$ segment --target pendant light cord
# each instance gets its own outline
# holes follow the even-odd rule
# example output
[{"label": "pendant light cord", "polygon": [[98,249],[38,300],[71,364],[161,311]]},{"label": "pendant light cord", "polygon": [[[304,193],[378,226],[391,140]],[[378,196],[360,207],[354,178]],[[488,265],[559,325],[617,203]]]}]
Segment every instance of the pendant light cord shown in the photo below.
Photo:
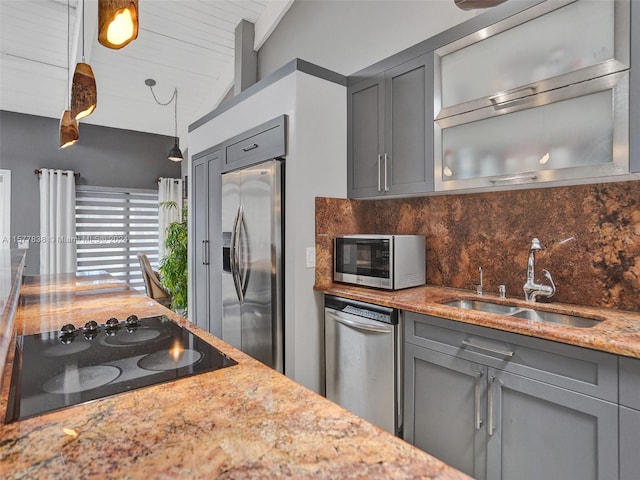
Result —
[{"label": "pendant light cord", "polygon": [[67,89],[66,95],[67,101],[66,103],[69,110],[71,109],[70,100],[70,95],[69,91],[70,87],[70,38],[69,40],[70,34],[70,0],[67,0],[67,50],[66,54],[67,60]]},{"label": "pendant light cord", "polygon": [[174,91],[170,99],[166,103],[160,102],[156,96],[152,86],[148,85],[150,89],[154,99],[156,103],[162,106],[166,106],[170,104],[175,98],[174,114],[174,118],[175,136],[177,139],[177,113],[178,93],[177,88],[174,88]]},{"label": "pendant light cord", "polygon": [[82,3],[82,63],[85,63],[85,1],[83,0]]}]

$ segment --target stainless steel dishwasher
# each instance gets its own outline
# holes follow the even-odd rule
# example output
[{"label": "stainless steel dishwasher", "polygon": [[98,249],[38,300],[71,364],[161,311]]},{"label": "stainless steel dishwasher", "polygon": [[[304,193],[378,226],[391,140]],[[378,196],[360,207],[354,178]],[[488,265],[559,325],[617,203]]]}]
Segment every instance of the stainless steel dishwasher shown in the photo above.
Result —
[{"label": "stainless steel dishwasher", "polygon": [[327,398],[385,430],[398,436],[402,436],[402,377],[401,372],[402,352],[401,348],[402,342],[401,325],[398,320],[398,311],[392,308],[331,296],[325,294],[325,374]]}]

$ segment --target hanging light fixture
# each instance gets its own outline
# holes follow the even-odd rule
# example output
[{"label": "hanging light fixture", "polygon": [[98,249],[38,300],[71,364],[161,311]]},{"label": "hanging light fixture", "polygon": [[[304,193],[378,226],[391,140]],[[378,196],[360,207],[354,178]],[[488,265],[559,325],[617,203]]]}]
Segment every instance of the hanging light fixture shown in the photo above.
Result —
[{"label": "hanging light fixture", "polygon": [[98,0],[98,42],[107,47],[113,49],[120,49],[138,37],[138,0]]},{"label": "hanging light fixture", "polygon": [[146,79],[145,83],[150,89],[154,99],[158,105],[167,106],[175,99],[174,112],[174,125],[175,131],[174,141],[175,139],[174,145],[170,151],[168,155],[168,159],[172,161],[177,162],[182,161],[184,158],[182,153],[179,147],[179,142],[177,126],[177,115],[178,93],[177,88],[175,88],[172,97],[165,103],[160,102],[157,98],[153,90],[153,86],[157,85],[155,79]]},{"label": "hanging light fixture", "polygon": [[[79,134],[77,122],[71,115],[70,106],[62,114],[59,127],[59,148],[61,149],[72,145],[77,142],[79,138]],[[66,89],[67,91],[65,100],[68,106],[70,102],[69,89],[69,75],[70,71],[69,52],[69,35],[70,11],[69,0],[67,0],[68,17],[67,28],[67,78]]]},{"label": "hanging light fixture", "polygon": [[97,89],[94,75],[91,66],[85,62],[85,38],[84,19],[85,15],[84,0],[82,3],[82,62],[76,64],[73,80],[71,94],[71,115],[74,119],[79,120],[93,113],[97,105]]}]

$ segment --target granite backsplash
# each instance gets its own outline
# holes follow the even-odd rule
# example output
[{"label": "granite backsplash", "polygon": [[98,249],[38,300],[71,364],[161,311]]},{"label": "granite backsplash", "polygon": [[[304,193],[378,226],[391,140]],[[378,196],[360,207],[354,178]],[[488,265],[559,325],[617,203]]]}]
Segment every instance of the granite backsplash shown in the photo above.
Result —
[{"label": "granite backsplash", "polygon": [[448,195],[382,200],[354,200],[320,197],[316,199],[316,285],[323,285],[332,282],[333,238],[338,235],[356,233],[421,234],[426,235],[427,253],[426,268],[427,284],[473,290],[478,280],[478,265],[483,267],[485,292],[497,293],[499,284],[506,284],[508,297],[524,298],[522,287],[525,282],[529,247],[532,237],[538,237],[545,248],[536,255],[536,280],[545,284],[542,269],[550,270],[557,287],[557,293],[550,301],[634,311],[640,311],[640,181],[622,182],[471,194]]}]

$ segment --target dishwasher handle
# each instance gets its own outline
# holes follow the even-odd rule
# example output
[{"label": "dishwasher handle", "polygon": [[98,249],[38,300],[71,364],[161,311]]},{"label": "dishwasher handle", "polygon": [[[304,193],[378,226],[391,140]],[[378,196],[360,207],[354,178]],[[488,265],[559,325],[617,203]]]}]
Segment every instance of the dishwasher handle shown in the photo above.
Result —
[{"label": "dishwasher handle", "polygon": [[358,316],[350,314],[345,315],[340,312],[330,309],[325,309],[325,314],[333,318],[338,322],[344,325],[355,329],[372,333],[377,333],[388,334],[393,332],[393,327],[377,322],[381,324],[377,325],[369,323],[359,322],[355,320]]}]

